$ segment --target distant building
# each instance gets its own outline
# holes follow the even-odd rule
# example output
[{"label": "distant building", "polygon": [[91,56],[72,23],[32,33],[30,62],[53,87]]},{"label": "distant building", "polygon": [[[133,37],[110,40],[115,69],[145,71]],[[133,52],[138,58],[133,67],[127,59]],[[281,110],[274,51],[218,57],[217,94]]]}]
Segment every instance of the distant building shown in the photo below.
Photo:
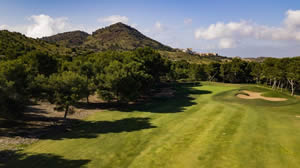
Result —
[{"label": "distant building", "polygon": [[217,53],[202,53],[193,51],[193,49],[191,48],[187,48],[185,49],[180,49],[180,51],[190,54],[194,55],[205,56],[219,56],[219,54]]},{"label": "distant building", "polygon": [[219,56],[218,53],[196,53],[200,56]]},{"label": "distant building", "polygon": [[181,51],[189,54],[198,54],[191,49],[193,48],[188,48],[186,49],[181,49]]}]

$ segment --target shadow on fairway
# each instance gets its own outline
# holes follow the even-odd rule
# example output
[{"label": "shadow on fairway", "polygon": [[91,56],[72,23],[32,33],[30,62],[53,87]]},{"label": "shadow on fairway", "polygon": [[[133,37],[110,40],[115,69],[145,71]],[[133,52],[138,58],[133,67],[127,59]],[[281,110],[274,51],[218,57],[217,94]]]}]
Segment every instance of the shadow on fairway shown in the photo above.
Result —
[{"label": "shadow on fairway", "polygon": [[60,134],[57,136],[51,136],[41,137],[41,139],[53,139],[57,140],[64,139],[69,138],[67,139],[82,138],[95,138],[99,136],[101,136],[101,134],[114,133],[130,132],[139,131],[144,129],[148,129],[155,128],[157,127],[150,124],[150,118],[124,118],[126,119],[122,119],[113,121],[86,121],[78,120],[74,122],[73,123],[72,129],[73,131],[68,132],[64,134]]},{"label": "shadow on fairway", "polygon": [[88,104],[84,102],[81,102],[76,105],[77,108],[88,109],[105,109],[113,111],[129,112],[136,111],[142,112],[163,113],[174,113],[183,112],[185,108],[196,104],[194,101],[195,99],[193,95],[198,95],[209,94],[213,93],[211,91],[201,90],[193,88],[193,87],[197,86],[201,86],[200,84],[196,83],[180,83],[182,84],[177,84],[172,87],[175,91],[176,91],[174,96],[172,97],[159,97],[153,98],[149,101],[144,102],[144,101],[136,103],[137,104],[128,104],[106,103],[90,103]]},{"label": "shadow on fairway", "polygon": [[[1,128],[10,128],[5,131],[0,132],[0,137],[16,137],[18,136],[26,138],[49,139],[79,138],[94,138],[102,134],[111,133],[131,132],[146,129],[157,128],[150,124],[150,118],[128,118],[112,121],[92,121],[69,119],[67,123],[62,125],[63,119],[59,117],[46,117],[40,114],[45,112],[44,110],[32,108],[27,110],[31,113],[26,114],[22,120],[18,121],[9,121],[1,123]],[[98,109],[98,108],[110,110],[112,112],[115,110],[123,112],[140,112],[163,113],[174,113],[183,112],[185,108],[196,104],[195,100],[197,96],[211,93],[210,91],[195,89],[194,86],[200,86],[193,83],[187,83],[183,84],[178,84],[171,87],[177,91],[173,97],[165,97],[153,98],[148,101],[140,102],[136,104],[126,105],[102,103],[79,104],[80,108]]]},{"label": "shadow on fairway", "polygon": [[77,168],[81,167],[85,165],[91,161],[89,160],[71,160],[63,158],[60,156],[49,154],[32,154],[28,155],[20,152],[10,150],[6,150],[4,151],[0,151],[0,168],[14,168],[23,167],[38,168],[55,167],[59,168],[60,167]]},{"label": "shadow on fairway", "polygon": [[156,98],[152,101],[148,103],[134,106],[122,109],[119,110],[122,111],[128,112],[133,111],[148,112],[155,113],[177,113],[182,112],[186,109],[184,108],[198,104],[194,101],[196,98],[192,96],[194,95],[211,94],[212,92],[211,91],[201,90],[197,90],[193,88],[188,88],[187,87],[183,88],[175,89],[178,91],[177,92],[175,96],[170,98]]},{"label": "shadow on fairway", "polygon": [[[150,124],[150,118],[125,118],[120,120],[110,121],[90,121],[70,119],[68,121],[69,124],[47,127],[37,129],[33,127],[34,128],[28,128],[25,133],[19,132],[13,132],[4,134],[0,134],[0,136],[13,137],[19,136],[27,138],[50,139],[58,140],[67,138],[71,139],[78,138],[95,138],[102,134],[112,133],[131,132],[146,129],[156,128],[157,127]],[[34,131],[39,131],[47,134],[34,134],[35,136],[29,132],[33,132]]]}]

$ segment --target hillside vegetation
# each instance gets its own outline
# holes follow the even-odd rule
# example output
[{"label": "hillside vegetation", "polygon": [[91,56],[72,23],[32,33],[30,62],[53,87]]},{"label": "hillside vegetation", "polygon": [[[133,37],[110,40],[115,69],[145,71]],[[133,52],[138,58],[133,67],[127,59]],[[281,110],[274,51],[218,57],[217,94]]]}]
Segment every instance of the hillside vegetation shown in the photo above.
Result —
[{"label": "hillside vegetation", "polygon": [[68,32],[62,33],[55,35],[47,37],[44,37],[40,39],[43,40],[47,42],[61,45],[67,47],[71,48],[80,47],[80,45],[82,45],[88,37],[89,35],[88,33],[81,31],[71,31],[73,32]]},{"label": "hillside vegetation", "polygon": [[55,43],[68,47],[76,47],[82,50],[86,50],[95,52],[109,50],[132,50],[136,49],[140,47],[150,47],[154,49],[161,50],[166,50],[170,51],[173,49],[154,40],[149,38],[141,33],[137,30],[129,26],[122,23],[117,23],[107,27],[99,29],[94,32],[90,35],[84,32],[78,31],[62,33],[57,35],[52,36],[43,38],[41,39],[48,42]]},{"label": "hillside vegetation", "polygon": [[29,38],[19,33],[6,31],[7,30],[1,30],[0,33],[0,56],[4,57],[6,56],[12,58],[12,59],[25,54],[29,52],[34,50],[43,52],[47,52],[52,54],[63,55],[70,55],[71,53],[71,49],[63,47],[60,47],[54,44],[50,44],[44,41],[37,39]]},{"label": "hillside vegetation", "polygon": [[165,51],[159,50],[160,54],[170,60],[175,61],[186,61],[192,64],[207,64],[216,62],[221,63],[225,62],[229,62],[233,59],[229,57],[219,56],[201,56],[197,54],[192,54],[180,51]]}]

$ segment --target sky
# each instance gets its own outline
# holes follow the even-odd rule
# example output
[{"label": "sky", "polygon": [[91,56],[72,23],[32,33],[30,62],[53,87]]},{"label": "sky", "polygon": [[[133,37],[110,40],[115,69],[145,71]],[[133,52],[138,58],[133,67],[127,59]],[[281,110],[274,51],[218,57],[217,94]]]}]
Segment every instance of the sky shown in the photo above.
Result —
[{"label": "sky", "polygon": [[122,22],[135,28],[144,34],[162,43],[170,46],[174,48],[191,48],[198,52],[215,52],[225,56],[256,57],[264,56],[269,57],[287,57],[300,55],[300,0],[183,0],[88,0],[8,0],[0,0],[0,30],[5,29],[20,32],[29,37],[38,38],[68,31],[81,30],[91,33],[98,29],[117,22]]}]

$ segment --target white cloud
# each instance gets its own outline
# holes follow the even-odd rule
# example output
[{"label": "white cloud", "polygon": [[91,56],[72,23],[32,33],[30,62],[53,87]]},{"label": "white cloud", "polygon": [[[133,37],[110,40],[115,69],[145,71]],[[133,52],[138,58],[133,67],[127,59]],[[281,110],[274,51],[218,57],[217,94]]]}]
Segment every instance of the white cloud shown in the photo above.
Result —
[{"label": "white cloud", "polygon": [[286,17],[284,21],[284,24],[288,27],[293,29],[295,28],[299,28],[300,24],[300,10],[288,10],[286,13]]},{"label": "white cloud", "polygon": [[220,22],[211,25],[206,28],[200,28],[195,31],[195,39],[214,40],[219,40],[219,48],[232,48],[236,47],[236,41],[240,39],[245,39],[268,40],[289,40],[300,41],[300,10],[289,10],[286,12],[286,16],[283,22],[282,26],[276,27],[272,27],[263,25],[259,25],[249,21],[232,22],[226,23]]},{"label": "white cloud", "polygon": [[102,18],[99,18],[98,21],[102,23],[108,24],[112,24],[120,22],[127,24],[129,20],[130,19],[126,16],[114,15],[106,17]]},{"label": "white cloud", "polygon": [[158,30],[162,30],[163,28],[161,23],[157,21],[155,24],[155,28]]},{"label": "white cloud", "polygon": [[0,25],[0,30],[7,30],[11,28],[7,25]]},{"label": "white cloud", "polygon": [[185,19],[184,20],[184,24],[188,24],[192,23],[193,20],[191,18],[187,18]]},{"label": "white cloud", "polygon": [[14,26],[4,25],[0,25],[0,30],[7,30],[16,32],[20,32],[24,34],[25,34],[25,33],[27,29],[27,27],[25,26]]},{"label": "white cloud", "polygon": [[169,29],[159,21],[157,21],[154,25],[154,32],[158,33],[167,31]]},{"label": "white cloud", "polygon": [[38,37],[49,36],[66,31],[70,30],[72,28],[68,22],[68,18],[63,17],[59,18],[53,18],[47,15],[46,15],[40,14],[42,15],[36,15],[32,16],[29,18],[33,23],[33,24],[28,26],[27,28],[26,35],[30,37]]},{"label": "white cloud", "polygon": [[6,29],[10,31],[14,31],[22,33],[29,37],[38,38],[46,36],[50,36],[62,32],[74,30],[74,27],[69,24],[68,22],[68,18],[64,17],[57,18],[53,18],[47,15],[42,14],[40,15],[34,15],[30,17],[29,16],[29,21],[33,23],[26,25],[11,26],[7,25],[2,25],[1,24],[0,29]]},{"label": "white cloud", "polygon": [[131,27],[136,28],[138,27],[138,24],[134,23],[130,25]]},{"label": "white cloud", "polygon": [[227,48],[234,48],[236,46],[236,42],[234,40],[230,39],[223,38],[225,39],[220,39],[219,43],[219,47],[222,48],[226,49]]}]

